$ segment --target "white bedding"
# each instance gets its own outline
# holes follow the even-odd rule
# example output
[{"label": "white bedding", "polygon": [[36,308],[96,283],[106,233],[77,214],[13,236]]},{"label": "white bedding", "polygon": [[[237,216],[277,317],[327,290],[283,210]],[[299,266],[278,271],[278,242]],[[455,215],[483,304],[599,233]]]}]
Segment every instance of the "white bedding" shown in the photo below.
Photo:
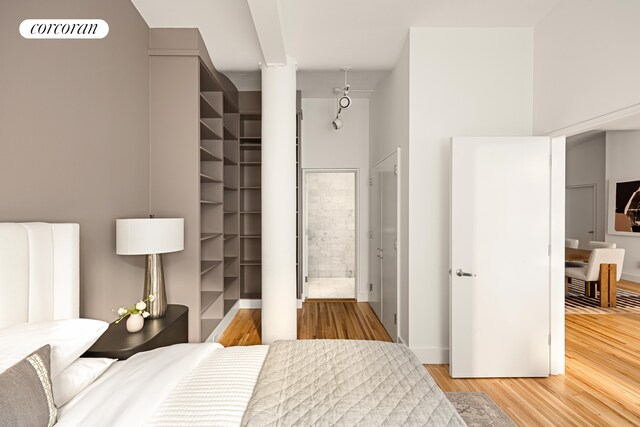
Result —
[{"label": "white bedding", "polygon": [[[224,349],[219,343],[180,344],[137,354],[126,361],[114,364],[104,375],[66,405],[59,409],[57,427],[88,425],[99,426],[172,425],[194,425],[187,415],[205,411],[217,420],[216,425],[239,425],[250,398],[267,351],[268,346],[240,347]],[[193,387],[193,377],[200,378],[200,387]],[[179,383],[187,379],[192,385],[187,388]],[[206,358],[205,364],[198,366]],[[201,413],[197,416],[202,419]]]}]

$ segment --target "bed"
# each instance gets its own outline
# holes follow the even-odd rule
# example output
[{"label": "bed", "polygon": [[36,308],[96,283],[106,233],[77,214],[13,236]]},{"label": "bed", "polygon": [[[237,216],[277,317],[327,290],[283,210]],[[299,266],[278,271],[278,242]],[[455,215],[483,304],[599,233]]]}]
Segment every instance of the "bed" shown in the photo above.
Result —
[{"label": "bed", "polygon": [[[0,348],[0,372],[3,357],[14,356],[6,344],[11,338],[11,332],[45,328],[51,322],[60,330],[74,324],[75,347],[64,341],[63,333],[53,334],[39,332],[32,343],[25,332],[20,332],[22,353],[34,350],[37,345],[49,344],[51,348],[51,379],[57,410],[53,407],[58,426],[90,425],[95,426],[211,426],[362,425],[406,425],[461,426],[464,422],[418,360],[405,346],[374,341],[328,340],[279,341],[269,346],[232,347],[226,348],[216,343],[180,344],[137,354],[123,362],[103,361],[100,372],[84,384],[66,392],[64,404],[57,405],[56,387],[65,376],[75,378],[69,371],[75,366],[90,362],[78,356],[106,329],[106,323],[78,318],[78,226],[74,224],[5,224],[0,225],[0,347],[5,339],[5,349]],[[81,341],[85,333],[91,337]]]}]

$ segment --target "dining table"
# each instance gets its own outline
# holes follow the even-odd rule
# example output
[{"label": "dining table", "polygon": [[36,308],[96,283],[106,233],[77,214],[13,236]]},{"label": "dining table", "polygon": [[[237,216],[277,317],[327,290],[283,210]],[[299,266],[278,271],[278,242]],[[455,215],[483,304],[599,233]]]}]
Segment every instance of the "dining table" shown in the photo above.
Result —
[{"label": "dining table", "polygon": [[[601,264],[599,273],[600,297],[600,307],[616,307],[617,273],[617,264]],[[565,247],[565,262],[588,262],[591,254],[591,249],[570,248]],[[591,291],[591,285],[588,281],[585,285],[585,295],[590,296],[597,297],[597,290]],[[567,289],[569,277],[565,277]]]}]

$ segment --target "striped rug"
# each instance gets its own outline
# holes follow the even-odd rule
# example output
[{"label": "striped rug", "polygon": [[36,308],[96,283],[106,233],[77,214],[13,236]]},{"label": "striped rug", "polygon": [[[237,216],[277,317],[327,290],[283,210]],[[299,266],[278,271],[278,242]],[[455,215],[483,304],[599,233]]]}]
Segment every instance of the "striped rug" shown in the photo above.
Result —
[{"label": "striped rug", "polygon": [[600,308],[598,299],[585,296],[584,292],[585,288],[584,283],[574,283],[569,285],[569,293],[565,298],[565,310],[566,314],[605,314],[628,313],[640,313],[640,294],[618,288],[616,293],[617,303],[617,307],[613,308]]}]

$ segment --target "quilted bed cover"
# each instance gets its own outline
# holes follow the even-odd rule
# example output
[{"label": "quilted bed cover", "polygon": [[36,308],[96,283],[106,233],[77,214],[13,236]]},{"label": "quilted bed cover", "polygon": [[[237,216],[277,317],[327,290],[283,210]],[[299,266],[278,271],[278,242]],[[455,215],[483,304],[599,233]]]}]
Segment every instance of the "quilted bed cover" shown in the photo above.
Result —
[{"label": "quilted bed cover", "polygon": [[271,345],[251,400],[243,418],[243,425],[251,426],[334,425],[346,426],[355,425],[462,426],[466,425],[442,391],[411,351],[403,345],[373,341],[333,340],[302,340],[298,341],[280,341]]}]

